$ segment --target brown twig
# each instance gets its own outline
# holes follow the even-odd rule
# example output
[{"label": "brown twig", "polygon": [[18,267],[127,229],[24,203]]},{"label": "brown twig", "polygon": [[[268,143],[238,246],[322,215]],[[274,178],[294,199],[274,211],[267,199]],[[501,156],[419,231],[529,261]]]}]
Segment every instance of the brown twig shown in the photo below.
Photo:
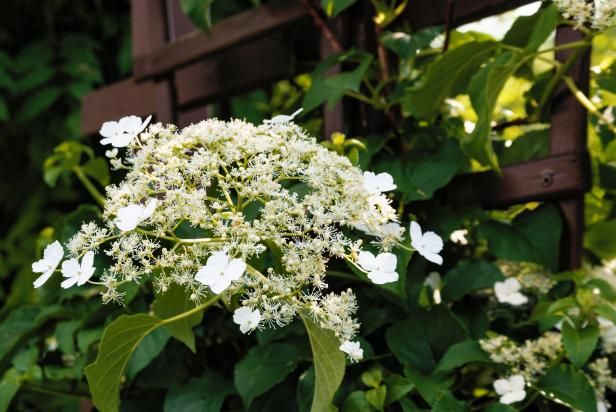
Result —
[{"label": "brown twig", "polygon": [[342,53],[344,50],[344,48],[336,36],[327,25],[326,23],[317,10],[313,5],[310,0],[302,0],[302,3],[307,11],[313,19],[314,23],[323,34],[330,45],[334,52],[338,53]]},{"label": "brown twig", "polygon": [[512,120],[499,123],[491,127],[493,131],[498,131],[503,130],[510,127],[530,124],[532,120],[527,117],[524,118],[517,118]]},{"label": "brown twig", "polygon": [[380,77],[379,75],[381,81],[387,81],[390,77],[390,73],[387,52],[380,41],[381,35],[381,29],[379,25],[375,23],[375,31],[377,47],[377,52],[380,69]]},{"label": "brown twig", "polygon": [[443,45],[443,52],[446,52],[448,49],[450,41],[451,30],[452,26],[454,11],[455,0],[447,0],[446,12],[445,19],[445,39]]}]

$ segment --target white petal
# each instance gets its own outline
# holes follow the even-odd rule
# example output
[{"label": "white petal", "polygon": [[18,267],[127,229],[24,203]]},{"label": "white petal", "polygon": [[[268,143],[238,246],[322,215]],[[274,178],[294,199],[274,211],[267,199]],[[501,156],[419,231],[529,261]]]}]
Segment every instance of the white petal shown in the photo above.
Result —
[{"label": "white petal", "polygon": [[373,271],[368,273],[368,277],[373,283],[378,284],[383,284],[390,283],[398,281],[399,277],[398,273],[396,272]]},{"label": "white petal", "polygon": [[376,263],[376,259],[374,255],[370,252],[366,251],[363,251],[359,253],[357,263],[362,269],[368,272],[375,270],[377,268]]},{"label": "white petal", "polygon": [[413,247],[415,247],[414,244],[416,244],[421,243],[422,237],[422,233],[420,225],[416,222],[414,222],[414,221],[410,223],[410,234]]},{"label": "white petal", "polygon": [[149,115],[141,124],[139,129],[137,133],[138,134],[145,130],[145,129],[149,124],[152,118],[152,115]]},{"label": "white petal", "polygon": [[48,263],[45,259],[41,259],[37,261],[32,263],[32,271],[36,273],[40,273],[48,271],[50,269],[50,265]]},{"label": "white petal", "polygon": [[523,389],[522,391],[518,391],[510,392],[501,396],[500,401],[501,403],[505,404],[509,404],[521,401],[526,397],[526,393]]},{"label": "white petal", "polygon": [[89,251],[87,252],[86,252],[82,259],[81,266],[81,271],[85,271],[89,270],[93,268],[94,257],[94,253],[93,251]]},{"label": "white petal", "polygon": [[528,298],[524,295],[518,292],[511,294],[509,294],[506,300],[506,303],[510,303],[512,305],[517,306],[522,305],[528,302]]},{"label": "white petal", "polygon": [[499,379],[493,382],[493,386],[497,394],[502,395],[507,394],[510,390],[510,384],[508,380],[506,379]]},{"label": "white petal", "polygon": [[79,275],[80,270],[80,266],[78,260],[76,259],[72,259],[65,261],[62,263],[62,267],[61,271],[63,276],[66,277],[71,278],[75,278],[75,282],[76,282]]},{"label": "white petal", "polygon": [[[108,121],[110,122],[104,122],[99,131],[99,134],[104,137],[110,138],[115,136],[120,133],[121,133],[121,131],[119,127],[118,122],[112,121]],[[102,143],[105,144],[107,143]]]},{"label": "white petal", "polygon": [[425,249],[432,253],[436,253],[440,252],[443,248],[443,241],[440,236],[433,232],[429,231],[424,234],[422,238]]},{"label": "white petal", "polygon": [[49,262],[50,266],[57,266],[62,259],[64,255],[63,249],[61,245],[57,240],[46,247],[44,251],[44,259]]},{"label": "white petal", "polygon": [[440,274],[438,272],[432,271],[434,272],[429,273],[427,277],[425,278],[424,283],[425,284],[429,286],[433,290],[439,290],[441,287],[442,282],[442,278]]},{"label": "white petal", "polygon": [[521,286],[519,282],[516,278],[508,277],[503,283],[503,290],[507,293],[512,293],[519,292],[521,288]]},{"label": "white petal", "polygon": [[252,311],[249,307],[240,307],[234,311],[233,320],[236,324],[240,324],[248,322],[250,318]]},{"label": "white petal", "polygon": [[207,286],[211,286],[218,282],[222,277],[222,273],[215,268],[207,266],[202,266],[199,270],[195,276],[195,280]]},{"label": "white petal", "polygon": [[145,220],[152,216],[158,203],[158,199],[153,198],[149,201],[143,211],[141,215],[141,220]]},{"label": "white petal", "polygon": [[143,212],[144,207],[137,205],[130,205],[119,209],[117,213],[117,217],[114,222],[118,228],[122,231],[128,231],[132,230],[136,228],[140,222],[140,218]]},{"label": "white petal", "polygon": [[229,263],[227,267],[224,272],[224,277],[231,281],[238,280],[244,273],[246,269],[246,263],[239,259],[232,259]]},{"label": "white petal", "polygon": [[229,261],[229,257],[225,252],[221,251],[217,251],[212,253],[212,254],[208,259],[206,265],[210,267],[214,268],[222,272],[227,268]]},{"label": "white petal", "polygon": [[221,277],[219,281],[214,284],[210,286],[211,291],[216,294],[218,294],[222,292],[226,289],[231,285],[231,281],[223,277]]},{"label": "white petal", "polygon": [[61,287],[65,289],[71,287],[77,283],[78,281],[78,277],[69,277],[69,278],[65,280],[61,283]]},{"label": "white petal", "polygon": [[377,256],[375,264],[379,271],[388,272],[392,272],[396,270],[397,260],[396,255],[388,252],[386,253],[382,253]]},{"label": "white petal", "polygon": [[443,261],[442,257],[438,254],[420,250],[417,251],[427,260],[436,264],[441,265],[442,265]]},{"label": "white petal", "polygon": [[133,136],[137,134],[140,130],[142,123],[141,118],[133,115],[121,118],[118,122],[120,130],[124,133],[132,134]]},{"label": "white petal", "polygon": [[385,192],[393,190],[397,188],[397,187],[394,183],[393,177],[388,173],[384,172],[379,174],[376,177],[377,187],[379,192]]},{"label": "white petal", "polygon": [[514,375],[509,378],[510,387],[512,391],[523,391],[525,388],[525,380],[523,376],[521,375]]},{"label": "white petal", "polygon": [[33,283],[34,288],[38,288],[44,284],[51,276],[54,272],[54,270],[48,270],[48,271],[44,273],[36,279]]}]

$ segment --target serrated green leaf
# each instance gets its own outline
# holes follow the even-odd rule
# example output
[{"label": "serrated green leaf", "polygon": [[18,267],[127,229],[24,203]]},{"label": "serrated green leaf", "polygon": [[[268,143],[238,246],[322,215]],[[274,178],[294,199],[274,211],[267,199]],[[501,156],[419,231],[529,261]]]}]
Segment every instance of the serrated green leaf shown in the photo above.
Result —
[{"label": "serrated green leaf", "polygon": [[[187,311],[195,307],[195,305],[189,297],[189,292],[183,287],[173,283],[165,293],[158,294],[153,304],[153,311],[156,316],[160,318],[168,318]],[[190,316],[171,323],[165,324],[165,327],[171,335],[182,342],[194,353],[196,352],[195,344],[195,340],[193,332],[193,327],[202,322],[203,316],[203,312],[198,312]]]},{"label": "serrated green leaf", "polygon": [[162,321],[158,318],[143,314],[135,315],[122,315],[110,324],[104,331],[96,360],[85,368],[85,373],[92,395],[93,404],[103,412],[114,412],[119,410],[120,392],[120,383],[129,359],[144,337],[161,325]]},{"label": "serrated green leaf", "polygon": [[573,408],[586,412],[597,412],[597,401],[595,395],[594,390],[585,374],[570,365],[560,364],[549,369],[543,377],[538,382],[537,387],[549,396],[551,394],[561,402]]},{"label": "serrated green leaf", "polygon": [[311,319],[306,316],[301,316],[307,331],[313,354],[313,360],[315,371],[315,383],[314,394],[311,408],[311,412],[324,412],[333,410],[332,402],[335,394],[343,379],[345,370],[345,355],[339,350],[340,342],[331,331],[324,330],[314,323]]},{"label": "serrated green leaf", "polygon": [[597,326],[590,324],[582,328],[574,328],[569,322],[564,321],[562,325],[562,339],[564,347],[568,357],[573,365],[580,368],[586,363],[596,348],[599,337],[599,330]]}]

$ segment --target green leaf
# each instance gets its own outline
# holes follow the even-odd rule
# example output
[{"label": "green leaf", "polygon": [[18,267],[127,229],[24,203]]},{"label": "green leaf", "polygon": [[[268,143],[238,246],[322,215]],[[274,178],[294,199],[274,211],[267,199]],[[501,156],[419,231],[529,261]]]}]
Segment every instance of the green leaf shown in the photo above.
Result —
[{"label": "green leaf", "polygon": [[138,373],[151,363],[163,350],[169,340],[170,336],[169,332],[164,328],[157,328],[143,338],[130,358],[129,362],[126,367],[125,373],[127,380],[131,381],[136,377]]},{"label": "green leaf", "polygon": [[442,27],[440,26],[426,28],[410,34],[402,32],[387,32],[382,35],[381,40],[382,44],[403,59],[411,59],[415,57],[418,51],[428,46],[442,31]]},{"label": "green leaf", "polygon": [[511,52],[505,52],[479,70],[473,77],[469,85],[468,90],[472,105],[478,116],[478,120],[472,133],[462,138],[462,146],[467,154],[482,164],[498,168],[498,161],[494,153],[490,137],[493,114],[499,95],[506,82],[520,66],[523,62],[523,54]]},{"label": "green leaf", "polygon": [[425,401],[432,405],[436,402],[441,394],[450,387],[453,382],[453,378],[450,373],[436,373],[428,375],[422,374],[411,367],[408,366],[404,368],[404,374],[412,381],[416,388],[418,393],[422,396]]},{"label": "green leaf", "polygon": [[85,368],[85,372],[92,395],[93,404],[103,412],[119,411],[119,401],[120,385],[124,371],[132,354],[146,335],[150,333],[161,325],[161,320],[155,317],[143,314],[135,315],[122,315],[110,324],[104,331],[96,360]]},{"label": "green leaf", "polygon": [[[176,284],[172,284],[167,291],[156,296],[153,306],[153,311],[156,316],[162,319],[170,318],[174,316],[194,308],[196,306],[189,297],[189,292],[183,287]],[[198,312],[192,315],[164,325],[171,335],[182,342],[194,353],[196,352],[195,344],[195,340],[193,332],[193,327],[201,323],[203,316],[203,312]]]},{"label": "green leaf", "polygon": [[599,330],[597,326],[590,324],[585,327],[578,329],[570,325],[570,322],[564,321],[562,325],[562,341],[568,357],[574,366],[580,368],[587,362],[595,349],[599,338]]},{"label": "green leaf", "polygon": [[19,374],[15,369],[11,368],[6,371],[0,381],[0,412],[7,412],[9,409],[12,400],[21,386],[22,380]]},{"label": "green leaf", "polygon": [[233,385],[216,374],[209,372],[199,378],[193,378],[186,383],[173,386],[168,392],[165,398],[164,407],[164,412],[219,412],[226,397],[235,392]]},{"label": "green leaf", "polygon": [[103,186],[107,186],[109,183],[109,170],[107,161],[101,157],[90,158],[84,165],[80,166],[86,174],[93,178],[99,183]]},{"label": "green leaf", "polygon": [[463,412],[467,410],[464,402],[457,399],[454,396],[451,392],[447,391],[435,400],[432,410],[434,412]]},{"label": "green leaf", "polygon": [[510,147],[503,148],[502,152],[499,156],[500,163],[504,166],[523,162],[544,157],[549,154],[549,129],[543,129],[539,130],[531,130],[516,138],[513,142]]},{"label": "green leaf", "polygon": [[307,316],[301,316],[307,331],[313,355],[313,360],[315,371],[315,378],[314,395],[311,410],[313,412],[320,412],[333,411],[332,402],[338,388],[342,382],[345,370],[345,355],[339,350],[340,342],[338,338],[330,331],[323,329],[317,325]]},{"label": "green leaf", "polygon": [[554,4],[550,4],[533,15],[529,16],[522,16],[518,17],[503,39],[503,43],[532,51],[536,51],[548,38],[555,29],[558,24],[560,19],[560,15]]},{"label": "green leaf", "polygon": [[235,365],[235,385],[244,402],[247,408],[256,397],[266,392],[274,386],[284,380],[287,375],[294,371],[299,361],[300,351],[296,346],[288,344],[276,343],[256,346],[250,349],[247,355],[239,362]]},{"label": "green leaf", "polygon": [[452,370],[471,362],[490,362],[490,358],[481,348],[477,341],[468,341],[455,344],[450,347],[440,361],[436,369],[436,372],[443,372]]},{"label": "green leaf", "polygon": [[447,138],[439,148],[437,152],[431,155],[423,155],[421,159],[413,161],[398,159],[388,159],[376,165],[374,170],[385,171],[391,174],[398,186],[398,190],[406,195],[405,200],[409,202],[431,199],[435,191],[447,185],[456,174],[462,165],[464,157],[457,141]]},{"label": "green leaf", "polygon": [[196,26],[207,32],[209,32],[212,25],[211,18],[211,8],[214,0],[181,0],[180,4],[183,12],[185,13]]},{"label": "green leaf", "polygon": [[361,379],[364,384],[369,387],[375,388],[379,387],[383,379],[382,372],[380,368],[374,368],[365,372],[361,375]]},{"label": "green leaf", "polygon": [[495,402],[487,407],[485,411],[486,412],[515,412],[518,410],[517,409],[508,405],[503,404],[499,402]]},{"label": "green leaf", "polygon": [[475,74],[478,68],[486,61],[497,46],[497,42],[487,41],[470,42],[449,50],[430,65],[421,85],[416,88],[408,90],[410,103],[413,108],[413,113],[420,117],[431,119],[438,111],[446,97],[454,97],[465,90],[471,77]]},{"label": "green leaf", "polygon": [[384,407],[387,394],[387,390],[386,386],[379,386],[379,387],[367,390],[366,393],[366,400],[377,410],[381,411]]},{"label": "green leaf", "polygon": [[609,260],[616,257],[616,236],[613,235],[616,233],[616,219],[597,223],[586,230],[584,240],[584,247],[603,259]]},{"label": "green leaf", "polygon": [[40,90],[29,96],[17,112],[15,118],[19,122],[24,122],[32,119],[47,109],[61,96],[61,90],[57,87],[51,86]]},{"label": "green leaf", "polygon": [[537,384],[538,388],[548,394],[552,394],[557,399],[570,407],[586,412],[597,412],[597,402],[594,391],[586,375],[571,365],[560,364],[553,367],[541,378]]},{"label": "green leaf", "polygon": [[485,260],[481,260],[472,262],[466,261],[462,261],[445,275],[444,284],[441,294],[445,300],[450,301],[458,300],[472,292],[483,289],[492,288],[495,282],[503,280],[504,276],[498,267],[494,264]]},{"label": "green leaf", "polygon": [[375,410],[369,402],[366,396],[366,392],[362,391],[356,391],[349,394],[343,403],[342,408],[342,412],[374,412]]},{"label": "green leaf", "polygon": [[400,375],[392,374],[385,379],[385,386],[387,387],[387,391],[386,404],[392,403],[398,400],[404,396],[412,390],[414,386],[412,382],[408,379]]},{"label": "green leaf", "polygon": [[494,221],[489,221],[482,224],[479,229],[479,236],[488,240],[491,252],[496,256],[503,259],[539,263],[555,272],[558,268],[559,249],[562,226],[560,214],[556,207],[550,204],[545,204],[534,210],[522,212],[510,224]]},{"label": "green leaf", "polygon": [[16,81],[14,85],[14,91],[17,93],[22,93],[30,91],[49,82],[54,76],[56,72],[52,66],[45,66],[39,66],[34,68],[34,70],[28,73],[24,76]]},{"label": "green leaf", "polygon": [[0,98],[0,121],[5,121],[9,119],[9,110],[5,100],[1,97]]},{"label": "green leaf", "polygon": [[357,2],[357,0],[321,0],[321,5],[328,17],[333,18],[350,6]]}]

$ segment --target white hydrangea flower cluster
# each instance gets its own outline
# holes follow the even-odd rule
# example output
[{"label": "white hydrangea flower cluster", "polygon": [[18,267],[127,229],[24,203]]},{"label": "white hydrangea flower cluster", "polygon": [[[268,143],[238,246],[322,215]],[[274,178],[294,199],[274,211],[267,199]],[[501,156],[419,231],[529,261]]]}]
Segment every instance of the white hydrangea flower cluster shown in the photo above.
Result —
[{"label": "white hydrangea flower cluster", "polygon": [[[416,222],[411,225],[411,248],[401,243],[404,232],[385,192],[397,188],[390,174],[363,172],[347,159],[321,146],[288,118],[275,118],[258,126],[238,120],[227,122],[211,119],[180,130],[172,125],[154,124],[145,129],[148,122],[134,117],[106,123],[100,131],[104,138],[101,142],[122,149],[124,157],[114,152],[111,161],[115,168],[128,170],[125,179],[117,185],[108,186],[103,216],[106,228],[87,222],[67,245],[73,261],[70,284],[98,283],[106,289],[102,294],[104,302],[121,299],[120,284],[150,279],[158,292],[166,292],[173,283],[185,287],[193,301],[199,302],[211,294],[240,295],[241,307],[235,311],[234,319],[243,333],[249,333],[264,324],[284,326],[301,313],[310,315],[318,325],[334,332],[341,341],[341,349],[353,360],[359,360],[363,351],[353,339],[360,327],[354,316],[358,304],[351,289],[339,294],[327,293],[326,272],[330,259],[347,260],[377,285],[397,281],[396,256],[390,250],[395,247],[416,250],[430,261],[441,264],[442,239],[433,232],[423,233]],[[59,264],[64,251],[58,243],[48,259],[35,268],[44,275],[37,285],[44,283]],[[91,282],[93,257],[100,250],[114,261],[100,276],[101,282]],[[367,234],[380,251],[376,256],[361,249]],[[82,256],[82,267],[76,264]]]},{"label": "white hydrangea flower cluster", "polygon": [[596,0],[592,1],[582,0],[553,0],[556,6],[566,19],[573,19],[576,23],[576,28],[579,28],[589,23],[591,27],[600,31],[604,31],[611,27],[616,26],[616,3],[612,0]]},{"label": "white hydrangea flower cluster", "polygon": [[605,357],[601,357],[588,364],[589,373],[588,374],[589,380],[595,391],[599,404],[603,406],[604,410],[608,410],[612,407],[606,398],[606,390],[616,391],[616,379],[613,375],[609,363],[609,359]]},{"label": "white hydrangea flower cluster", "polygon": [[519,345],[507,337],[502,335],[479,341],[481,348],[489,354],[490,358],[493,362],[502,363],[510,366],[512,374],[522,375],[526,382],[535,382],[537,378],[544,374],[547,369],[562,351],[561,333],[549,331],[535,340],[526,340],[523,344]]},{"label": "white hydrangea flower cluster", "polygon": [[547,294],[551,289],[557,283],[554,279],[551,272],[547,270],[540,265],[529,262],[499,261],[498,264],[500,270],[508,277],[513,277],[517,279],[523,289],[530,290],[543,295]]}]

